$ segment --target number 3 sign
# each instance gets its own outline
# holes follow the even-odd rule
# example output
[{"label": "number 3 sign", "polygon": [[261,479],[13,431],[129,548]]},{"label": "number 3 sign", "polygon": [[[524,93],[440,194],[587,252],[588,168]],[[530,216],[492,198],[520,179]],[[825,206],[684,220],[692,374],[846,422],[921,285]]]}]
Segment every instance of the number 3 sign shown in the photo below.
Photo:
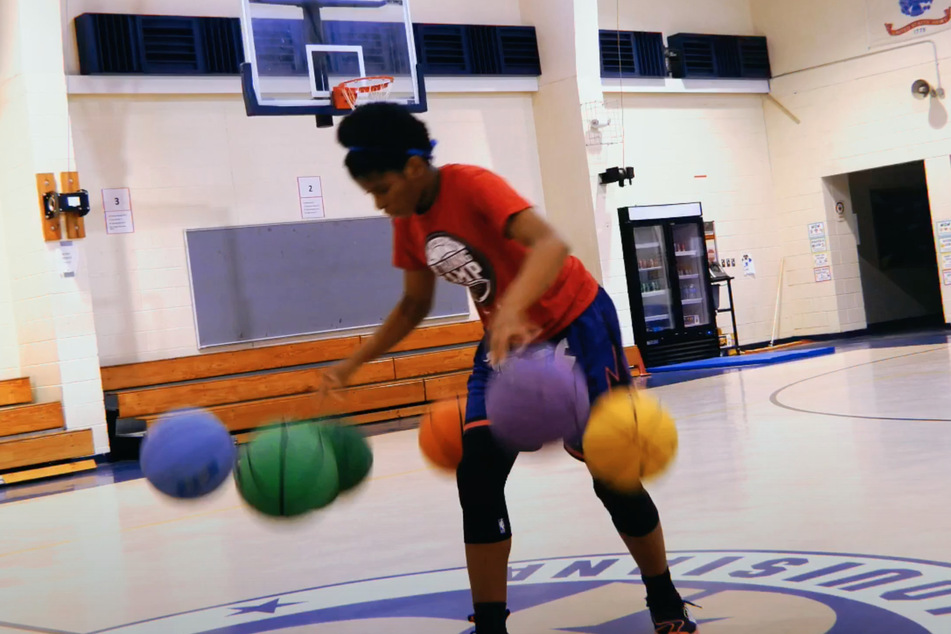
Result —
[{"label": "number 3 sign", "polygon": [[131,211],[131,201],[130,190],[127,188],[120,189],[106,189],[102,190],[103,196],[103,205],[105,211]]},{"label": "number 3 sign", "polygon": [[120,188],[116,189],[102,189],[103,205],[105,214],[106,230],[108,234],[125,234],[134,232],[134,224],[132,216],[131,196],[129,188]]}]

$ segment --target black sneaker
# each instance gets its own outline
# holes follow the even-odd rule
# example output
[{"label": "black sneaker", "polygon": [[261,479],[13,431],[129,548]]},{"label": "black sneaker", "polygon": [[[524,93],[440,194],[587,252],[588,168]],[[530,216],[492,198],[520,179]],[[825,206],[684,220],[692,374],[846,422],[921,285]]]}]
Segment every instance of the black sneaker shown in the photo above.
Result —
[{"label": "black sneaker", "polygon": [[675,595],[673,599],[663,602],[652,602],[649,596],[647,602],[656,634],[693,634],[699,632],[697,624],[690,616],[686,606],[700,607]]},{"label": "black sneaker", "polygon": [[[469,622],[476,624],[476,629],[469,634],[483,634],[483,632],[479,630],[474,614],[468,616]],[[484,634],[508,634],[503,621],[502,630],[496,629],[497,630],[488,631]],[[510,614],[510,610],[506,610],[505,615],[506,621]]]}]

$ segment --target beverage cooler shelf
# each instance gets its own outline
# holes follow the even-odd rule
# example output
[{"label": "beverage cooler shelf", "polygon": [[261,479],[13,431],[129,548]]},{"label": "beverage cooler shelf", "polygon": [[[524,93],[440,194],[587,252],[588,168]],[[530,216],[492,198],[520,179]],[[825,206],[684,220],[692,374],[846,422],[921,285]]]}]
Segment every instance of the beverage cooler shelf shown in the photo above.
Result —
[{"label": "beverage cooler shelf", "polygon": [[636,343],[648,369],[674,357],[684,360],[698,360],[719,354],[716,306],[712,292],[701,208],[699,203],[643,207],[626,207],[618,210],[625,266],[629,287],[630,317]]}]

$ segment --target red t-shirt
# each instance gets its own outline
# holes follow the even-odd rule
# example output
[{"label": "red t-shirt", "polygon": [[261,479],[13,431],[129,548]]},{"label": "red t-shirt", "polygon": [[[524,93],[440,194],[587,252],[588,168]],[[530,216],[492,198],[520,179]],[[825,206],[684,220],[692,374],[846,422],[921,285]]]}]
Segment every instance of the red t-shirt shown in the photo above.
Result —
[{"label": "red t-shirt", "polygon": [[[520,270],[528,252],[525,247],[504,235],[510,216],[533,207],[499,176],[478,166],[448,165],[440,168],[441,180],[440,192],[433,206],[423,214],[394,219],[394,265],[405,270],[432,269],[436,274],[451,282],[467,286],[484,324],[488,325],[489,318]],[[555,282],[540,300],[528,310],[528,318],[543,330],[542,338],[550,338],[568,326],[592,303],[598,292],[598,284],[577,258],[569,256]]]}]

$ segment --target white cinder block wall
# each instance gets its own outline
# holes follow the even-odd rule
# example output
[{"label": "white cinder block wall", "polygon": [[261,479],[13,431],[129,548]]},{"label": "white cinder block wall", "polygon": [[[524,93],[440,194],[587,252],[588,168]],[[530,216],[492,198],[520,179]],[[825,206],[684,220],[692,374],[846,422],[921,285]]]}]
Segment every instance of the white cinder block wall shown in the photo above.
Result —
[{"label": "white cinder block wall", "polygon": [[[17,332],[10,280],[10,274],[4,239],[0,239],[0,380],[19,377],[19,350],[17,338]],[[0,209],[0,236],[4,235],[3,214],[2,206]]]},{"label": "white cinder block wall", "polygon": [[[720,258],[735,258],[738,267],[728,270],[737,279],[733,282],[740,341],[747,343],[768,340],[772,317],[771,298],[776,289],[781,235],[774,229],[776,220],[761,97],[754,95],[625,95],[623,110],[626,130],[624,165],[634,166],[637,176],[633,186],[607,188],[604,217],[611,222],[610,241],[604,254],[605,281],[620,310],[628,311],[626,325],[631,322],[616,208],[624,206],[701,202],[705,221],[715,221]],[[739,265],[742,255],[753,256],[757,275],[745,278]],[[604,154],[619,157],[621,146],[608,146]],[[723,315],[721,324],[729,331],[729,315]],[[608,160],[609,165],[617,164],[618,158]]]},{"label": "white cinder block wall", "polygon": [[[301,217],[296,179],[300,176],[321,176],[327,218],[343,218],[377,214],[371,200],[350,180],[343,167],[344,151],[336,145],[334,129],[316,130],[312,117],[248,118],[239,94],[204,96],[165,96],[71,95],[70,108],[78,164],[84,186],[93,194],[93,212],[87,217],[89,266],[101,363],[107,365],[198,353],[187,272],[183,232],[188,228],[299,221]],[[496,170],[544,211],[531,94],[478,95],[431,95],[430,110],[424,117],[438,142],[437,162],[472,162]],[[472,4],[418,0],[413,3],[414,20],[520,24],[518,4],[504,0]],[[136,233],[124,235],[106,235],[100,189],[126,187],[130,188]],[[195,14],[193,2],[136,2],[134,13]],[[96,0],[69,0],[70,18],[87,11],[132,11],[122,3]],[[236,15],[235,2],[202,4],[199,14]],[[67,67],[76,69],[75,49],[67,54]],[[67,26],[67,42],[75,41]]]},{"label": "white cinder block wall", "polygon": [[[590,148],[595,164],[602,168],[619,165],[634,167],[637,175],[633,185],[621,188],[614,184],[604,189],[596,202],[604,283],[619,309],[626,346],[633,344],[633,328],[616,209],[622,206],[701,202],[705,221],[715,221],[720,258],[736,259],[734,295],[741,344],[769,340],[780,257],[782,235],[775,229],[776,215],[762,96],[747,94],[626,94],[608,91],[604,98],[615,106],[614,116],[622,116],[625,144]],[[659,31],[668,36],[680,32],[755,34],[749,3],[744,0],[722,0],[700,3],[679,0],[663,3],[642,1],[617,3],[613,0],[599,0],[600,29]],[[753,256],[757,275],[744,278],[739,263],[743,254]],[[720,316],[721,327],[730,331],[729,314]],[[725,290],[722,305],[727,306]]]},{"label": "white cinder block wall", "polygon": [[[951,175],[951,127],[948,123],[948,101],[914,100],[909,89],[918,77],[934,82],[936,75],[932,45],[924,39],[914,46],[800,72],[807,68],[874,52],[868,49],[866,11],[864,0],[774,2],[770,0],[751,0],[754,24],[769,40],[774,76],[772,93],[800,122],[768,103],[765,112],[773,176],[787,259],[787,285],[783,305],[783,336],[846,331],[865,327],[865,320],[853,228],[837,218],[822,178],[923,159],[935,170],[927,176],[932,198],[932,216],[935,221],[951,218],[940,184]],[[820,221],[830,223],[834,284],[815,282],[807,232],[807,224]],[[932,37],[944,67],[951,48],[951,32],[945,31]],[[945,315],[949,315],[949,296],[944,294]]]},{"label": "white cinder block wall", "polygon": [[[73,277],[63,277],[58,242],[44,242],[36,190],[35,174],[69,172],[75,165],[70,144],[58,0],[24,0],[0,3],[0,112],[0,136],[5,147],[0,159],[0,212],[3,216],[0,238],[0,278],[0,325],[6,332],[0,339],[3,372],[30,378],[35,402],[61,401],[68,429],[92,429],[97,452],[108,448],[98,356],[87,270],[82,243],[76,245],[79,264]],[[10,359],[12,344],[19,358]]]},{"label": "white cinder block wall", "polygon": [[[4,222],[4,207],[0,202],[0,380],[19,376],[19,349],[11,283],[12,279],[6,245],[3,237],[6,233]],[[18,40],[16,33],[17,23],[13,5],[0,7],[0,98],[4,103],[9,100],[8,93],[11,78],[18,73],[19,63],[19,55],[15,53]],[[0,169],[9,169],[12,156],[18,148],[3,135],[5,150],[0,156]],[[9,131],[0,116],[0,136]]]},{"label": "white cinder block wall", "polygon": [[749,0],[705,0],[701,3],[694,0],[666,0],[662,3],[648,0],[598,0],[599,25],[602,29],[629,30],[662,32],[666,35],[678,33],[749,34],[753,28],[753,24]]}]

